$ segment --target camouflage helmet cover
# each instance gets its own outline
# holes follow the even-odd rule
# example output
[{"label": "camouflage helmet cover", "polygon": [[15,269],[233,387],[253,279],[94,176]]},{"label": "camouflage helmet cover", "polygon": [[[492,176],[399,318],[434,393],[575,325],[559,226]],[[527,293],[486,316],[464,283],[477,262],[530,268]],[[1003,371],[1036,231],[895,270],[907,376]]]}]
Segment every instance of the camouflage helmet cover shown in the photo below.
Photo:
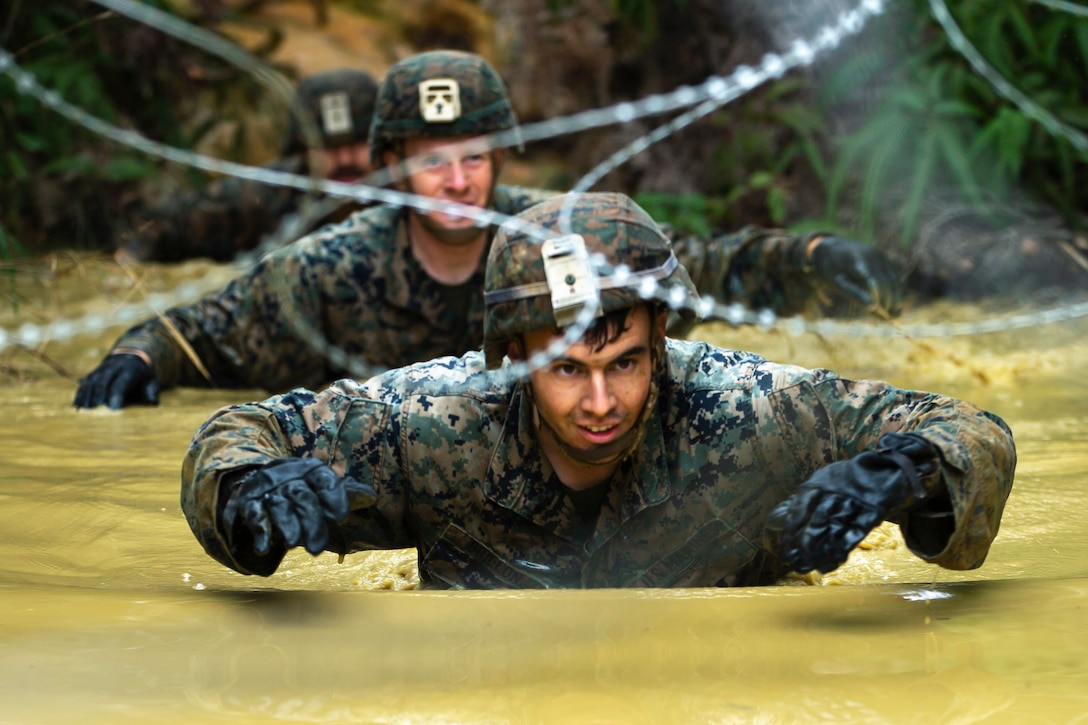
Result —
[{"label": "camouflage helmet cover", "polygon": [[367,142],[379,83],[367,73],[352,69],[335,69],[314,74],[300,81],[295,90],[295,99],[284,144],[283,155],[294,155],[302,152],[306,147],[299,113],[309,114],[321,135],[324,147],[332,147],[344,144]]},{"label": "camouflage helmet cover", "polygon": [[481,56],[461,51],[440,50],[421,53],[399,61],[389,69],[379,88],[376,108],[370,128],[370,157],[372,166],[381,167],[383,152],[391,149],[396,141],[415,137],[452,137],[466,135],[480,135],[516,127],[517,119],[507,95],[504,83],[494,69]]},{"label": "camouflage helmet cover", "polygon": [[[518,226],[508,222],[500,227],[490,249],[485,276],[484,352],[488,368],[499,368],[510,341],[528,330],[557,327],[557,319],[547,282],[542,241],[524,225],[534,225],[561,235],[560,218],[565,206],[570,206],[570,232],[582,236],[588,255],[601,254],[605,264],[597,268],[600,291],[598,316],[634,306],[642,299],[637,286],[648,276],[664,288],[682,287],[692,300],[698,299],[698,293],[685,268],[677,260],[670,241],[653,219],[629,197],[618,193],[573,193],[555,197],[531,207],[517,216]],[[613,270],[625,265],[632,275],[623,282],[618,282]],[[686,306],[679,314],[692,320],[696,314]],[[600,278],[602,271],[608,278]]]}]

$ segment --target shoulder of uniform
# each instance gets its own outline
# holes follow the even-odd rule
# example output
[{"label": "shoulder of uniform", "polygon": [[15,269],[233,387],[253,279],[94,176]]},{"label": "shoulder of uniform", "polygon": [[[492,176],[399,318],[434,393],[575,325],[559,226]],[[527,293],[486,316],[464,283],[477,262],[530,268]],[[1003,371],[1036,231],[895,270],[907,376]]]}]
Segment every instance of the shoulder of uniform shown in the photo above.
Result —
[{"label": "shoulder of uniform", "polygon": [[558,191],[525,187],[504,185],[496,185],[493,201],[493,207],[497,212],[514,215],[536,204],[560,194]]},{"label": "shoulder of uniform", "polygon": [[390,250],[394,247],[396,238],[396,229],[401,220],[403,212],[401,208],[384,205],[379,205],[355,212],[343,221],[327,225],[282,248],[279,253],[287,255],[322,255],[327,252],[346,247],[365,247],[376,251]]},{"label": "shoulder of uniform", "polygon": [[424,396],[431,398],[453,397],[472,398],[486,404],[502,401],[509,397],[511,386],[498,375],[486,370],[483,354],[477,350],[458,357],[447,356],[394,369],[368,381],[367,388],[376,391],[397,391],[397,397],[402,399]]},{"label": "shoulder of uniform", "polygon": [[765,394],[806,383],[815,384],[837,379],[837,375],[831,371],[822,369],[810,369],[795,365],[772,362],[753,352],[717,347],[701,341],[674,340],[670,338],[667,345],[670,373],[676,383],[688,388],[742,389]]}]

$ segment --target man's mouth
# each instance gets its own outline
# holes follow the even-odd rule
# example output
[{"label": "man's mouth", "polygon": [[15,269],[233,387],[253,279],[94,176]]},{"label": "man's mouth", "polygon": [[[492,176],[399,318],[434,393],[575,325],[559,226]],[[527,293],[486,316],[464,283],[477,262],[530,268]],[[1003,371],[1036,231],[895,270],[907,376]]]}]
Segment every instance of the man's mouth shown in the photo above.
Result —
[{"label": "man's mouth", "polygon": [[619,424],[612,424],[602,425],[598,424],[596,425],[579,425],[578,428],[585,439],[594,444],[601,444],[608,443],[616,437],[619,431]]}]

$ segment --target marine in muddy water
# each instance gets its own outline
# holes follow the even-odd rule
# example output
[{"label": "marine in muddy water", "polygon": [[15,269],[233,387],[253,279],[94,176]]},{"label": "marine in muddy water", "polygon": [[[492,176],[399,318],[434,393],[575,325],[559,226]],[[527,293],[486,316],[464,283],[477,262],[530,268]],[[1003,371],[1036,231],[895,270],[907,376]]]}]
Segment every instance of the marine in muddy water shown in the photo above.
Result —
[{"label": "marine in muddy water", "polygon": [[[246,251],[256,249],[264,237],[274,232],[285,218],[298,213],[306,191],[236,178],[229,178],[212,183],[204,192],[186,195],[140,213],[131,222],[134,231],[118,245],[124,256],[139,261],[173,262],[200,256],[226,262]],[[345,182],[359,180],[370,172],[368,136],[378,82],[366,72],[346,68],[320,72],[304,78],[295,89],[295,99],[278,160],[268,165],[269,170],[305,175],[316,174],[322,178]],[[349,199],[326,203],[306,227],[310,230],[343,219],[362,205]],[[320,136],[321,148],[307,149],[301,113],[312,119]]]},{"label": "marine in muddy water", "polygon": [[[167,311],[164,317],[139,324],[122,335],[104,361],[81,381],[73,403],[79,408],[157,403],[160,389],[174,386],[257,387],[276,393],[297,386],[318,387],[349,373],[342,356],[330,360],[329,344],[375,368],[392,368],[443,355],[457,355],[480,346],[484,314],[483,286],[486,251],[495,230],[453,213],[382,205],[361,211],[269,255],[223,289],[190,305]],[[399,188],[442,202],[454,202],[513,215],[556,193],[497,184],[506,151],[502,148],[468,150],[462,143],[495,132],[516,130],[518,122],[499,75],[482,57],[464,52],[434,51],[410,57],[392,66],[380,86],[370,133],[370,162],[390,169]],[[707,238],[673,238],[677,252],[702,294],[787,315],[816,310],[877,310],[895,316],[900,308],[899,276],[890,261],[877,247],[840,237],[747,227],[739,232],[714,234]],[[678,319],[673,334],[687,331]]]},{"label": "marine in muddy water", "polygon": [[[288,550],[299,545],[311,553],[416,547],[422,584],[445,588],[677,587],[768,584],[789,572],[834,571],[873,527],[886,520],[897,522],[911,551],[923,560],[956,570],[981,566],[1000,523],[1017,461],[1012,435],[1003,420],[963,400],[771,362],[751,353],[667,338],[667,305],[640,293],[651,281],[665,292],[698,293],[659,225],[624,195],[593,193],[552,198],[523,212],[517,221],[545,229],[551,237],[542,243],[520,224],[503,225],[490,249],[485,284],[484,350],[393,370],[363,383],[343,379],[319,394],[301,389],[260,402],[221,409],[199,429],[182,464],[182,505],[191,529],[210,556],[241,573],[272,575]],[[564,352],[527,373],[511,369],[553,347],[588,304],[598,317]],[[565,204],[571,209],[569,229],[559,222]]]}]

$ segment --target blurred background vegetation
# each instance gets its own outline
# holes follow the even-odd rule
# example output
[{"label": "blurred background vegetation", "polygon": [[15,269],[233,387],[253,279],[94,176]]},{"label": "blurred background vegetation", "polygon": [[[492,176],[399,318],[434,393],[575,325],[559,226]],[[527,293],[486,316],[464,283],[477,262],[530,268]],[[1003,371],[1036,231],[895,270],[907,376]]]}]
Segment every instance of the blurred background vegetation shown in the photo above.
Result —
[{"label": "blurred background vegetation", "polygon": [[[766,85],[632,160],[597,185],[631,193],[655,215],[693,233],[752,224],[835,231],[874,241],[918,268],[928,225],[953,209],[975,215],[970,234],[957,228],[955,239],[975,238],[1030,219],[1065,231],[1066,252],[1081,255],[1088,186],[1087,154],[1005,98],[964,59],[933,15],[929,0],[898,0],[840,47],[813,66]],[[519,3],[420,0],[394,13],[382,0],[310,0],[311,23],[334,7],[407,25],[405,44],[390,51],[393,58],[441,44],[487,54],[507,79],[522,120],[539,120],[701,82],[805,36],[856,3],[827,0],[800,5],[708,0],[529,0]],[[255,163],[266,161],[278,143],[273,99],[243,74],[212,56],[83,0],[15,0],[0,11],[0,48],[65,99],[108,121],[180,148],[212,148],[219,156]],[[36,254],[57,248],[110,250],[129,212],[168,192],[178,177],[199,188],[203,175],[168,166],[81,129],[18,92],[9,76],[0,77],[0,255]],[[981,0],[952,7],[954,21],[995,71],[1077,133],[1088,134],[1088,18],[1046,3]],[[571,184],[606,156],[663,121],[645,118],[629,125],[552,140],[528,151],[526,163],[552,158],[533,180],[557,187]],[[247,46],[274,61],[279,29],[258,17],[274,0],[147,1],[210,29],[249,21],[262,29]],[[492,37],[481,41],[479,13],[492,17]],[[450,32],[469,16],[476,18],[473,32]],[[247,114],[265,119],[264,126],[230,121]]]}]

